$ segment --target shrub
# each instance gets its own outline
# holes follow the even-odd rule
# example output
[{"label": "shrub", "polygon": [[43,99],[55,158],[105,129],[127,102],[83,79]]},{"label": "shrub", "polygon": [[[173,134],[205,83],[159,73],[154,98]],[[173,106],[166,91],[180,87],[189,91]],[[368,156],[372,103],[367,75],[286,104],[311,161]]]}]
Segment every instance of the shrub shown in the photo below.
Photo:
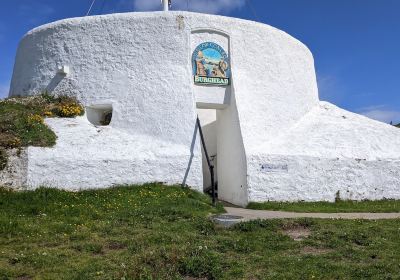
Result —
[{"label": "shrub", "polygon": [[29,146],[49,147],[54,145],[56,141],[56,135],[44,122],[44,117],[67,117],[69,118],[82,115],[84,114],[84,108],[75,98],[66,96],[60,96],[56,97],[46,92],[40,95],[24,97],[11,98],[0,101],[0,149],[3,151],[0,154],[0,169],[4,169],[7,162],[6,152],[5,149],[18,148]]},{"label": "shrub", "polygon": [[46,111],[42,114],[46,117],[52,117],[55,115],[50,111]]},{"label": "shrub", "polygon": [[57,116],[62,117],[68,117],[66,118],[74,117],[82,115],[84,111],[82,106],[77,103],[67,103],[65,104],[61,104],[56,108],[55,112]]},{"label": "shrub", "polygon": [[47,102],[48,103],[52,103],[56,100],[55,99],[54,95],[49,94],[47,91],[45,91],[41,94],[41,98]]},{"label": "shrub", "polygon": [[27,121],[29,126],[33,126],[39,124],[43,124],[44,122],[44,118],[40,115],[36,114],[32,114],[28,116]]},{"label": "shrub", "polygon": [[21,146],[21,139],[11,134],[4,133],[0,133],[0,147],[7,148],[16,148]]}]

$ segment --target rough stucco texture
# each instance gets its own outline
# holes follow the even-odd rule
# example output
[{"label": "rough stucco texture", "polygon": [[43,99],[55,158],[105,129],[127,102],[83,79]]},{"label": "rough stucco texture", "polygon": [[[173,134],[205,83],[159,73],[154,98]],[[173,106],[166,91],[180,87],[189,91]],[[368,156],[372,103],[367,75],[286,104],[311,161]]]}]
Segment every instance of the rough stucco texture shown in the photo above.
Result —
[{"label": "rough stucco texture", "polygon": [[[53,93],[75,95],[85,106],[112,105],[113,117],[110,127],[104,128],[108,133],[97,134],[95,127],[81,121],[67,126],[69,121],[49,120],[50,126],[57,132],[58,138],[56,147],[52,149],[29,148],[28,186],[48,185],[72,189],[94,187],[104,187],[116,184],[156,181],[187,184],[197,189],[202,189],[201,158],[199,142],[196,136],[196,126],[195,99],[191,93],[192,87],[189,40],[189,29],[181,27],[176,19],[176,15],[151,14],[121,14],[65,20],[40,27],[28,33],[22,40],[19,47],[11,86],[10,95],[36,94],[46,90]],[[62,65],[68,65],[72,71],[67,78],[57,74],[57,68]]]},{"label": "rough stucco texture", "polygon": [[[249,169],[249,174],[258,174],[255,176],[249,176],[249,201],[329,201],[333,202],[337,198],[355,200],[400,199],[399,185],[400,167],[400,160],[395,161],[383,160],[375,160],[369,161],[356,159],[331,158],[287,155],[261,155],[251,157]],[[275,165],[275,170],[266,170],[261,168],[261,162]]]},{"label": "rough stucco texture", "polygon": [[201,170],[201,157],[192,157],[185,145],[168,143],[161,140],[147,136],[134,135],[109,127],[95,127],[87,121],[86,117],[79,117],[75,119],[48,119],[47,123],[56,133],[58,137],[56,146],[50,149],[48,148],[28,147],[29,162],[28,175],[28,186],[35,188],[41,185],[66,188],[71,190],[107,187],[120,184],[137,184],[156,181],[169,184],[182,183],[187,184],[199,190],[202,189],[202,177],[197,175]]},{"label": "rough stucco texture", "polygon": [[[109,127],[94,127],[84,117],[73,120],[53,119],[47,121],[59,136],[56,146],[50,149],[28,148],[27,186],[34,187],[44,184],[71,189],[109,186],[116,184],[162,181],[170,183],[185,183],[197,189],[202,189],[201,153],[195,125],[196,101],[204,108],[220,108],[218,124],[226,123],[217,133],[218,172],[220,191],[230,201],[243,205],[250,201],[277,200],[333,200],[338,191],[343,198],[361,199],[400,198],[400,130],[392,127],[345,111],[319,100],[312,54],[302,43],[283,32],[267,25],[231,18],[183,12],[117,14],[64,20],[34,29],[23,38],[18,51],[9,95],[31,95],[46,90],[53,93],[74,95],[87,106],[112,105],[114,116]],[[191,56],[197,41],[216,41],[227,50],[231,59],[232,83],[228,89],[215,88],[218,98],[211,96],[212,87],[202,88],[193,84]],[[66,78],[56,74],[58,66],[68,65],[72,72]],[[223,136],[223,131],[231,131],[232,139]]]},{"label": "rough stucco texture", "polygon": [[288,201],[334,201],[337,194],[343,199],[361,200],[368,199],[400,198],[400,131],[393,127],[344,110],[326,102],[321,102],[292,127],[276,138],[261,146],[249,157],[248,177],[249,201],[281,200]]},{"label": "rough stucco texture", "polygon": [[27,181],[27,177],[28,159],[26,149],[21,149],[20,151],[17,149],[11,149],[7,150],[7,154],[8,158],[6,167],[0,171],[0,180],[1,186],[16,190],[25,189]]}]

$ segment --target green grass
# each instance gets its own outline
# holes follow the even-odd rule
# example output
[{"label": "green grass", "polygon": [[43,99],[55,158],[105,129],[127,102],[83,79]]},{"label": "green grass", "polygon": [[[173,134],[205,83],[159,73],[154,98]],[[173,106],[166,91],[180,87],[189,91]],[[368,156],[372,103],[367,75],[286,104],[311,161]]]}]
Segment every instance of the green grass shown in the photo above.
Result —
[{"label": "green grass", "polygon": [[[215,225],[208,218],[209,214],[222,212],[221,206],[213,208],[208,197],[185,188],[177,187],[165,187],[158,184],[149,184],[139,187],[135,186],[93,191],[85,191],[74,193],[49,189],[41,189],[31,192],[0,191],[0,279],[182,279],[189,277],[208,279],[399,279],[400,271],[400,220],[363,221],[325,220],[315,220],[311,219],[260,221],[239,224],[229,230]],[[312,235],[301,241],[295,241],[285,234],[284,230],[308,228]]]},{"label": "green grass", "polygon": [[340,200],[336,202],[268,202],[258,203],[252,202],[246,207],[250,209],[263,210],[285,211],[300,212],[309,212],[334,213],[339,212],[343,213],[358,212],[387,213],[396,212],[400,212],[400,200],[390,200],[368,201],[352,201]]},{"label": "green grass", "polygon": [[56,144],[56,135],[44,122],[44,117],[50,117],[54,116],[63,117],[74,117],[78,115],[82,115],[84,111],[83,107],[74,98],[64,96],[56,97],[46,94],[35,96],[11,98],[10,99],[0,100],[0,170],[3,170],[6,166],[8,158],[6,149],[19,148],[29,146],[50,147]]},{"label": "green grass", "polygon": [[29,121],[29,116],[38,115],[39,117],[42,113],[43,109],[40,105],[31,103],[23,104],[8,100],[0,102],[0,145],[5,148],[12,148],[22,146],[51,146],[55,144],[56,138],[55,134],[43,123],[39,121]]}]

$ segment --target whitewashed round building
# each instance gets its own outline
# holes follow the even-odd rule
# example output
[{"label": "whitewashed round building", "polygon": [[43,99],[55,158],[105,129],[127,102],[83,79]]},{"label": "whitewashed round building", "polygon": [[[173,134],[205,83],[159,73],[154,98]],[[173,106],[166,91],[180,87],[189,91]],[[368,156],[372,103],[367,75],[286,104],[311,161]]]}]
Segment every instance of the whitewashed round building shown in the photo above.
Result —
[{"label": "whitewashed round building", "polygon": [[[278,200],[333,201],[338,194],[344,199],[367,199],[400,198],[400,129],[342,110],[331,104],[319,101],[313,57],[307,46],[284,32],[264,24],[233,18],[185,12],[151,12],[147,13],[129,13],[68,19],[45,25],[28,32],[19,45],[9,96],[41,94],[44,90],[54,94],[66,94],[75,96],[86,106],[86,115],[75,119],[46,119],[47,123],[58,135],[56,147],[50,148],[29,147],[24,154],[22,168],[13,176],[19,176],[20,185],[26,188],[34,188],[43,185],[68,189],[78,189],[108,187],[115,185],[159,181],[171,184],[186,184],[199,191],[210,185],[208,169],[203,159],[196,121],[198,113],[201,119],[208,149],[217,168],[218,193],[220,199],[243,206],[252,201]],[[102,118],[112,112],[111,124],[102,127]]]}]

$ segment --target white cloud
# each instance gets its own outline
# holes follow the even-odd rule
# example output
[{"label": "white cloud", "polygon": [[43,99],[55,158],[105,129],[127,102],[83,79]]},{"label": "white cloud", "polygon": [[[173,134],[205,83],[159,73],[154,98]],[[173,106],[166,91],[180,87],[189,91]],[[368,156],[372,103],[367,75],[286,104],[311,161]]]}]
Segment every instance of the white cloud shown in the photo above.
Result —
[{"label": "white cloud", "polygon": [[[245,0],[188,0],[172,0],[172,10],[187,10],[197,12],[213,14],[227,14],[233,10],[242,8],[245,4]],[[135,11],[146,11],[161,10],[161,0],[135,0],[134,5]]]},{"label": "white cloud", "polygon": [[8,96],[9,92],[9,87],[10,86],[0,85],[0,98],[6,98]]},{"label": "white cloud", "polygon": [[384,105],[376,105],[378,106],[373,106],[362,108],[358,110],[357,111],[361,114],[370,118],[373,119],[387,123],[390,123],[392,120],[394,124],[400,123],[400,111],[393,110],[388,108]]}]

